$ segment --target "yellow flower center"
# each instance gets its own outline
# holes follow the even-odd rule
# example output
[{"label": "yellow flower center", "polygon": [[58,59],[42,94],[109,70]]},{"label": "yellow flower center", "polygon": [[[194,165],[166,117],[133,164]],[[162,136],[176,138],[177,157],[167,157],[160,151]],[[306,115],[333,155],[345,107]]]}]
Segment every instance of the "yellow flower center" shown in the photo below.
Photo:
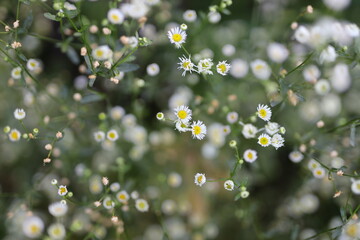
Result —
[{"label": "yellow flower center", "polygon": [[315,163],[313,163],[312,166],[312,168],[316,168],[318,165]]},{"label": "yellow flower center", "polygon": [[248,154],[248,158],[251,159],[253,158],[253,155],[250,151]]},{"label": "yellow flower center", "polygon": [[255,70],[260,70],[264,68],[264,66],[262,65],[256,65],[255,68]]},{"label": "yellow flower center", "polygon": [[38,233],[40,229],[39,228],[37,225],[31,225],[30,227],[30,231],[33,233]]},{"label": "yellow flower center", "polygon": [[356,237],[357,235],[357,228],[356,224],[353,224],[349,226],[346,228],[346,234],[351,237]]},{"label": "yellow flower center", "polygon": [[18,139],[19,137],[17,132],[15,131],[14,130],[11,134],[11,138],[14,139]]},{"label": "yellow flower center", "polygon": [[199,126],[194,126],[193,129],[193,131],[195,135],[199,135],[201,132],[201,127]]},{"label": "yellow flower center", "polygon": [[268,144],[269,140],[265,137],[262,137],[260,140],[260,142],[263,146],[264,145]]},{"label": "yellow flower center", "polygon": [[176,33],[174,34],[173,34],[172,38],[175,42],[179,42],[183,39],[182,38],[181,34]]},{"label": "yellow flower center", "polygon": [[110,132],[112,133],[109,133],[109,138],[114,139],[116,136],[114,132]]},{"label": "yellow flower center", "polygon": [[126,200],[126,198],[125,194],[122,194],[118,197],[122,200]]},{"label": "yellow flower center", "polygon": [[34,66],[35,68],[36,64],[35,62],[31,62],[30,64],[33,68]]},{"label": "yellow flower center", "polygon": [[201,175],[197,177],[197,180],[200,184],[202,182],[203,178],[203,176]]},{"label": "yellow flower center", "polygon": [[316,173],[316,174],[320,176],[321,174],[322,176],[322,171],[321,170],[317,170]]},{"label": "yellow flower center", "polygon": [[356,183],[356,188],[359,189],[360,189],[360,183],[358,183],[357,185]]},{"label": "yellow flower center", "polygon": [[101,57],[102,57],[104,53],[102,52],[104,51],[99,50],[97,51],[96,52],[96,56]]},{"label": "yellow flower center", "polygon": [[145,203],[143,202],[139,202],[138,205],[139,208],[141,209],[145,208]]},{"label": "yellow flower center", "polygon": [[190,63],[191,62],[184,62],[183,64],[183,68],[185,68],[185,69],[189,67]]},{"label": "yellow flower center", "polygon": [[114,14],[113,13],[112,18],[114,21],[118,21],[119,19],[118,15]]},{"label": "yellow flower center", "polygon": [[110,200],[109,199],[106,203],[107,206],[111,206],[112,205],[112,201]]},{"label": "yellow flower center", "polygon": [[226,70],[226,65],[224,64],[222,64],[218,66],[218,68],[223,74]]},{"label": "yellow flower center", "polygon": [[181,119],[185,119],[187,116],[188,115],[186,111],[185,110],[181,110],[179,111],[178,112],[178,117]]},{"label": "yellow flower center", "polygon": [[53,234],[56,236],[60,235],[61,233],[61,232],[60,228],[56,228],[53,230]]},{"label": "yellow flower center", "polygon": [[265,116],[266,118],[267,113],[265,109],[260,109],[258,113],[259,113],[260,117],[264,118]]},{"label": "yellow flower center", "polygon": [[59,189],[59,190],[61,194],[63,194],[67,192],[66,188],[62,187]]}]

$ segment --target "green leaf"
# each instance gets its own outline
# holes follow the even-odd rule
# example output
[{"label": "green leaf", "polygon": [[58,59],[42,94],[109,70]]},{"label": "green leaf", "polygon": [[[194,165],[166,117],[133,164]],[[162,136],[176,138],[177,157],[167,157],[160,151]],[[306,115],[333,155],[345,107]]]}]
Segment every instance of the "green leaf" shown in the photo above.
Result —
[{"label": "green leaf", "polygon": [[72,18],[76,17],[79,13],[78,10],[68,10],[64,9],[64,11],[67,17],[72,19]]},{"label": "green leaf", "polygon": [[89,81],[89,86],[92,87],[93,87],[94,83],[96,79],[97,78],[90,78]]},{"label": "green leaf", "polygon": [[240,192],[237,194],[236,195],[234,199],[234,201],[238,201],[241,197],[241,192]]},{"label": "green leaf", "polygon": [[96,102],[100,101],[104,99],[104,96],[99,94],[91,94],[84,96],[80,102],[80,103],[84,104]]},{"label": "green leaf", "polygon": [[345,223],[347,220],[346,211],[347,210],[343,207],[340,208],[340,213],[342,221]]},{"label": "green leaf", "polygon": [[44,12],[44,17],[50,20],[57,21],[58,21],[56,16],[48,12],[46,12],[45,14]]},{"label": "green leaf", "polygon": [[136,64],[126,63],[124,63],[117,67],[118,70],[122,72],[129,72],[137,70],[140,67]]},{"label": "green leaf", "polygon": [[220,11],[222,12],[222,13],[226,15],[231,15],[231,13],[228,9],[224,9]]},{"label": "green leaf", "polygon": [[66,52],[66,54],[72,63],[77,65],[78,64],[80,63],[80,59],[77,53],[74,49],[73,47],[69,46],[68,47],[68,48]]}]

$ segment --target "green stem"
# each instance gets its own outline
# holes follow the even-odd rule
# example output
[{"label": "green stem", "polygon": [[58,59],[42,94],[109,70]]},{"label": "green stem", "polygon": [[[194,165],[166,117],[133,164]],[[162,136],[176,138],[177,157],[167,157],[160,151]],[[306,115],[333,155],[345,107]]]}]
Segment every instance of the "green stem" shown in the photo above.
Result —
[{"label": "green stem", "polygon": [[314,51],[310,53],[303,62],[293,69],[288,72],[284,77],[284,78],[288,76],[292,73],[294,72],[306,64],[311,58],[314,53]]}]

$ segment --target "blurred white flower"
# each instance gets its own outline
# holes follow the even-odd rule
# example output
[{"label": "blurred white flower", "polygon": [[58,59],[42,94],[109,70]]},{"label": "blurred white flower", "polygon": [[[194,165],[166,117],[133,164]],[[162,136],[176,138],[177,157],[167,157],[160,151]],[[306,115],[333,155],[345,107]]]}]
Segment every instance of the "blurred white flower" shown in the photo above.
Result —
[{"label": "blurred white flower", "polygon": [[270,43],[267,48],[267,54],[268,56],[273,62],[280,63],[284,62],[288,57],[289,56],[289,52],[287,48],[282,44],[278,43]]},{"label": "blurred white flower", "polygon": [[264,61],[260,59],[257,59],[250,63],[251,69],[253,73],[258,79],[265,80],[269,79],[269,78],[271,74],[271,70],[268,64]]}]

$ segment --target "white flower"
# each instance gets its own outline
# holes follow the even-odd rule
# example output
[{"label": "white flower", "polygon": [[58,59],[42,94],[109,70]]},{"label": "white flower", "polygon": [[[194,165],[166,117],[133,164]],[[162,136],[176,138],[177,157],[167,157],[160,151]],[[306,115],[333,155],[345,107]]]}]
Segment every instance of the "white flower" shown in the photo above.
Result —
[{"label": "white flower", "polygon": [[109,209],[110,209],[114,208],[115,204],[110,197],[106,197],[103,201],[103,204],[104,208]]},{"label": "white flower", "polygon": [[125,114],[125,111],[123,107],[119,106],[114,106],[110,111],[110,116],[112,119],[116,121],[121,119]]},{"label": "white flower", "polygon": [[303,26],[299,26],[296,30],[294,35],[296,40],[301,43],[307,43],[310,39],[310,34],[309,30],[305,27]]},{"label": "white flower", "polygon": [[173,172],[171,172],[168,176],[167,181],[168,185],[174,188],[176,188],[180,186],[182,182],[182,177],[179,173]]},{"label": "white flower", "polygon": [[325,177],[326,173],[324,168],[320,166],[312,170],[312,172],[315,178],[317,178],[321,179]]},{"label": "white flower", "polygon": [[179,57],[180,62],[177,64],[181,65],[177,68],[180,69],[181,71],[181,69],[185,71],[182,74],[182,76],[185,76],[186,72],[188,72],[192,73],[192,71],[197,71],[194,68],[194,64],[192,62],[189,55],[189,58],[186,58],[184,55],[183,57]]},{"label": "white flower", "polygon": [[350,88],[352,80],[349,72],[349,68],[346,64],[342,63],[338,63],[333,69],[330,79],[332,87],[338,92],[342,93],[343,92],[344,92]]},{"label": "white flower", "polygon": [[188,123],[191,119],[192,115],[192,111],[190,110],[188,106],[182,105],[177,107],[174,110],[174,112],[178,120],[184,123]]},{"label": "white flower", "polygon": [[183,19],[188,22],[192,22],[196,21],[197,17],[196,11],[192,10],[186,10],[183,14]]},{"label": "white flower", "polygon": [[257,108],[257,116],[265,121],[269,121],[272,115],[271,109],[266,105],[259,104]]},{"label": "white flower", "polygon": [[41,218],[40,218],[36,216],[30,216],[26,218],[22,224],[22,229],[25,236],[29,238],[36,238],[40,237],[43,231],[44,227],[44,223]]},{"label": "white flower", "polygon": [[359,195],[360,193],[360,180],[357,180],[353,181],[351,185],[351,189],[354,194]]},{"label": "white flower", "polygon": [[229,191],[233,191],[234,189],[234,182],[232,180],[228,180],[224,182],[224,188]]},{"label": "white flower", "polygon": [[190,131],[193,129],[189,128],[189,126],[188,122],[185,123],[181,121],[176,121],[176,125],[175,123],[176,129],[180,132],[185,132]]},{"label": "white flower", "polygon": [[273,135],[278,132],[279,132],[280,125],[279,124],[275,122],[270,122],[270,121],[265,125],[265,129],[268,134]]},{"label": "white flower", "polygon": [[276,133],[276,134],[272,136],[271,141],[271,145],[276,148],[276,150],[281,147],[284,146],[284,141],[285,141],[283,137],[280,134]]},{"label": "white flower", "polygon": [[117,200],[121,203],[127,203],[127,202],[129,199],[130,198],[128,193],[124,190],[119,192],[116,195]]},{"label": "white flower", "polygon": [[192,132],[193,139],[194,138],[198,138],[196,139],[202,140],[205,136],[207,132],[206,126],[204,125],[202,121],[198,120],[197,122],[193,122],[191,126]]},{"label": "white flower", "polygon": [[64,225],[60,223],[54,223],[49,226],[47,231],[49,235],[52,240],[60,240],[64,239],[66,235],[66,231]]},{"label": "white flower", "polygon": [[333,10],[338,11],[340,11],[344,9],[350,5],[351,1],[352,0],[323,0],[323,1],[325,5]]},{"label": "white flower", "polygon": [[219,22],[221,19],[221,14],[218,12],[214,11],[210,11],[208,14],[208,18],[209,22],[214,24]]},{"label": "white flower", "polygon": [[61,202],[55,202],[51,204],[50,204],[48,208],[50,214],[55,217],[61,217],[63,216],[67,213],[68,209],[68,205]]},{"label": "white flower", "polygon": [[161,1],[159,0],[145,0],[145,3],[149,5],[149,6],[153,6],[159,3]]},{"label": "white flower", "polygon": [[251,149],[248,149],[244,152],[243,157],[245,161],[250,163],[254,162],[257,158],[257,153],[256,151]]},{"label": "white flower", "polygon": [[96,131],[98,132],[94,132],[93,135],[96,142],[101,142],[105,140],[105,133],[102,131]]},{"label": "white flower", "polygon": [[176,48],[180,48],[183,43],[185,43],[187,35],[185,31],[182,30],[178,27],[174,28],[173,28],[169,31],[168,31],[167,35],[170,40],[171,43],[174,44],[175,44]]},{"label": "white flower", "polygon": [[250,124],[245,124],[243,127],[242,133],[245,138],[247,139],[251,138],[255,138],[258,131],[258,130],[254,125]]},{"label": "white flower", "polygon": [[292,162],[297,163],[302,161],[304,157],[302,153],[299,151],[295,151],[297,150],[293,151],[289,154],[289,158]]},{"label": "white flower", "polygon": [[345,25],[345,29],[346,33],[352,37],[358,37],[360,35],[360,31],[358,26],[356,24],[352,23],[351,24],[347,24]]},{"label": "white flower", "polygon": [[226,63],[226,61],[222,61],[218,63],[216,67],[218,73],[224,76],[226,76],[229,71],[231,67],[230,64]]},{"label": "white flower", "polygon": [[147,70],[147,74],[151,76],[155,76],[159,74],[160,70],[159,65],[155,63],[151,63],[153,64],[148,65],[146,69]]},{"label": "white flower", "polygon": [[314,87],[317,94],[321,95],[325,95],[329,93],[331,88],[329,83],[328,81],[324,79],[319,79],[321,80],[317,81]]},{"label": "white flower", "polygon": [[195,181],[194,179],[195,184],[201,187],[206,181],[206,179],[205,174],[199,173],[198,172],[195,176]]},{"label": "white flower", "polygon": [[149,205],[147,201],[143,199],[137,199],[135,203],[136,209],[141,212],[147,212],[149,208]]},{"label": "white flower", "polygon": [[236,112],[229,112],[227,115],[227,121],[232,124],[236,122],[238,119],[238,113]]},{"label": "white flower", "polygon": [[284,62],[288,57],[289,53],[288,49],[282,44],[278,43],[270,43],[267,48],[267,54],[268,56],[273,62],[280,63]]},{"label": "white flower", "polygon": [[212,75],[214,73],[211,70],[211,69],[213,65],[212,59],[208,58],[200,60],[197,66],[198,67],[198,71],[199,73],[208,74]]},{"label": "white flower", "polygon": [[77,10],[76,6],[73,4],[68,3],[70,2],[65,2],[64,4],[64,8],[67,10],[72,11]]},{"label": "white flower", "polygon": [[328,62],[334,62],[336,60],[337,56],[337,54],[334,47],[330,45],[328,47],[321,51],[319,58],[319,62],[322,64]]},{"label": "white flower", "polygon": [[311,170],[313,170],[321,166],[316,160],[312,159],[308,162],[308,168]]},{"label": "white flower", "polygon": [[250,63],[251,69],[253,73],[258,79],[265,80],[269,79],[269,78],[271,74],[271,70],[268,64],[264,61],[260,59],[257,59]]},{"label": "white flower", "polygon": [[359,239],[360,235],[360,223],[357,221],[351,220],[343,226],[341,236],[340,234],[339,240],[352,240]]},{"label": "white flower", "polygon": [[61,196],[65,196],[68,192],[67,187],[64,185],[60,185],[58,189],[58,194]]},{"label": "white flower", "polygon": [[36,72],[40,70],[41,66],[40,67],[40,62],[38,60],[34,59],[30,59],[27,61],[27,65],[26,65],[29,70],[33,72]]},{"label": "white flower", "polygon": [[233,45],[229,44],[227,44],[222,47],[222,52],[224,55],[229,57],[230,56],[234,55],[236,51],[236,49]]},{"label": "white flower", "polygon": [[317,66],[313,65],[309,65],[304,69],[303,74],[304,79],[308,82],[312,82],[315,83],[319,78],[321,74],[321,73]]},{"label": "white flower", "polygon": [[19,67],[15,67],[17,68],[12,69],[11,73],[11,77],[14,79],[20,79],[21,77],[22,69]]},{"label": "white flower", "polygon": [[104,60],[108,60],[112,59],[113,53],[113,51],[106,45],[102,45],[92,50],[92,55],[95,60],[104,61]]},{"label": "white flower", "polygon": [[124,22],[125,16],[119,9],[110,9],[107,14],[107,17],[110,22],[114,24],[120,24]]},{"label": "white flower", "polygon": [[116,130],[112,129],[113,130],[108,131],[106,135],[107,139],[111,141],[116,141],[119,137],[118,132]]},{"label": "white flower", "polygon": [[231,61],[231,63],[230,73],[233,77],[237,78],[241,78],[247,75],[249,69],[249,65],[248,64],[245,60],[238,58]]},{"label": "white flower", "polygon": [[122,5],[121,9],[123,13],[131,17],[131,18],[138,19],[145,16],[147,13],[149,9],[149,7],[142,1],[132,1],[132,3],[130,4],[126,3],[122,4]]},{"label": "white flower", "polygon": [[271,143],[271,137],[267,134],[261,134],[258,138],[258,144],[259,144],[264,147],[266,147],[270,145]]},{"label": "white flower", "polygon": [[21,120],[25,118],[26,116],[26,111],[25,113],[24,109],[21,109],[17,108],[14,112],[14,116],[17,120]]},{"label": "white flower", "polygon": [[116,192],[119,191],[121,186],[120,185],[118,182],[113,182],[115,183],[110,184],[110,189],[112,192]]},{"label": "white flower", "polygon": [[8,136],[10,141],[15,142],[19,141],[21,138],[21,134],[17,129],[13,129],[9,132]]}]

